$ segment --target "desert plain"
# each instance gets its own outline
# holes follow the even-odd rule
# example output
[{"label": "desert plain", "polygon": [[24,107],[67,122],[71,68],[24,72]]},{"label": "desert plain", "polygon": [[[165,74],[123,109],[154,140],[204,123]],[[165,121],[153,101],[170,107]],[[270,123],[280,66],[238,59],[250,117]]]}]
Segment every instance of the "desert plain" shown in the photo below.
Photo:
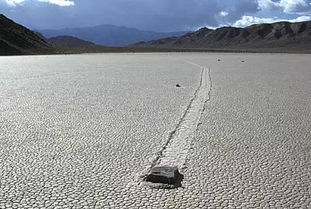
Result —
[{"label": "desert plain", "polygon": [[[311,56],[307,54],[221,53],[118,53],[112,54],[97,54],[0,57],[0,208],[192,208],[309,208],[311,203]],[[154,161],[159,152],[169,146],[173,156],[182,156],[181,171],[184,177],[180,187],[171,189],[156,188],[145,183],[141,178]],[[208,92],[208,97],[199,102],[196,114],[200,116],[188,124],[191,129],[186,136],[174,138],[171,133],[179,127],[187,131],[187,123],[183,127],[182,122],[193,101]],[[204,74],[208,77],[208,91],[200,91]]]}]

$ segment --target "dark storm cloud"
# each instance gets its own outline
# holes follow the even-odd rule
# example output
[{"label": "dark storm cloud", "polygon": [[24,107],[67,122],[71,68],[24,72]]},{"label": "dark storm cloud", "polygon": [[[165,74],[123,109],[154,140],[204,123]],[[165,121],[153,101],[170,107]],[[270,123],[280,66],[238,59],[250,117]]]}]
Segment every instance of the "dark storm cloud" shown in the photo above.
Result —
[{"label": "dark storm cloud", "polygon": [[93,0],[99,9],[94,9],[94,5],[89,4],[85,1],[81,0],[76,2],[77,15],[78,19],[83,19],[83,12],[86,12],[91,18],[93,24],[109,23],[111,24],[131,26],[150,30],[167,31],[188,29],[188,28],[204,24],[216,25],[217,21],[215,15],[223,9],[219,4],[217,0],[109,0],[103,1],[97,0]]},{"label": "dark storm cloud", "polygon": [[39,2],[35,0],[26,0],[23,4],[17,5],[13,7],[7,5],[2,2],[0,6],[0,12],[13,19],[14,21],[32,28],[43,27],[64,27],[68,24],[71,17],[72,9],[68,7],[61,7],[56,5],[45,3]]},{"label": "dark storm cloud", "polygon": [[[0,8],[2,12],[17,21],[30,27],[43,29],[44,28],[76,27],[103,24],[111,24],[135,27],[142,29],[160,31],[168,31],[185,30],[190,29],[204,25],[217,26],[223,22],[233,22],[246,14],[256,13],[258,6],[257,0],[177,0],[74,0],[75,6],[63,7],[36,0],[25,0],[23,4],[12,7],[7,6],[4,2],[6,0],[1,0]],[[224,11],[228,13],[225,18],[218,14]]]}]

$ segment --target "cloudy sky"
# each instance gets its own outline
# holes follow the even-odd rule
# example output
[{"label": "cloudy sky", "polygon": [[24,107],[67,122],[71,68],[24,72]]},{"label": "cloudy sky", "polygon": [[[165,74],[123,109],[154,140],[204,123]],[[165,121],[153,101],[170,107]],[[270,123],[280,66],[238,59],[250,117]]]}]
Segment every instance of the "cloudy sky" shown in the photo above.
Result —
[{"label": "cloudy sky", "polygon": [[70,27],[77,27],[92,26],[102,24],[111,24],[123,26],[135,27],[141,29],[157,31],[170,31],[193,30],[203,26],[213,27],[213,28],[226,25],[230,25],[243,27],[254,23],[273,22],[281,20],[293,21],[298,21],[311,20],[311,0],[0,0],[0,12],[14,20],[33,29],[46,29]]}]

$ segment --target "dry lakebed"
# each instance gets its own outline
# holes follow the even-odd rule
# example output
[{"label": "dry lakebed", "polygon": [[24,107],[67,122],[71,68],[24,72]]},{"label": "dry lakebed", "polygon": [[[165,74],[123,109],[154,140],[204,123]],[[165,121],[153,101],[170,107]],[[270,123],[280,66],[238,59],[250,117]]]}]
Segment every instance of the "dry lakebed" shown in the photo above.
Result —
[{"label": "dry lakebed", "polygon": [[311,202],[311,56],[306,54],[192,53],[130,53],[110,54],[98,54],[0,57],[0,208],[168,208],[310,208]]}]

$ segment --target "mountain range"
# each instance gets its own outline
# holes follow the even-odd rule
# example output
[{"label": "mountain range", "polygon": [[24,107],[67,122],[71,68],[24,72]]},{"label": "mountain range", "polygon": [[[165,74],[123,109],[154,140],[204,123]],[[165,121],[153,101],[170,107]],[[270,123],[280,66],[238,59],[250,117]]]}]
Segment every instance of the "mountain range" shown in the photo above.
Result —
[{"label": "mountain range", "polygon": [[5,15],[0,14],[0,55],[15,55],[28,54],[47,53],[51,52],[52,48],[45,40],[32,31],[23,26],[18,24],[4,16]]},{"label": "mountain range", "polygon": [[180,36],[185,34],[190,31],[178,32],[157,32],[140,30],[135,28],[124,27],[112,25],[99,25],[99,26],[79,28],[68,28],[52,30],[37,30],[47,38],[50,38],[58,36],[73,36],[80,39],[90,41],[94,43],[99,45],[110,46],[117,46],[115,47],[130,45],[128,44],[133,44],[140,41],[147,41],[159,39],[167,37],[176,36]]},{"label": "mountain range", "polygon": [[307,21],[305,22],[294,23],[286,22],[281,22],[269,24],[259,24],[250,26],[245,28],[229,27],[224,27],[213,30],[214,29],[202,28],[195,32],[186,34],[179,37],[172,37],[146,42],[140,42],[131,46],[135,47],[158,48],[185,48],[192,49],[231,49],[254,50],[259,50],[263,49],[267,50],[271,49],[284,50],[295,50],[302,51],[311,50],[311,21]]},{"label": "mountain range", "polygon": [[[269,24],[262,24],[254,25],[244,28],[228,27],[224,27],[216,29],[201,28],[200,30],[179,36],[174,36],[151,41],[143,41],[124,47],[108,47],[97,45],[89,39],[65,35],[47,38],[38,32],[34,32],[21,25],[18,24],[2,15],[0,15],[0,55],[44,54],[61,53],[109,52],[132,52],[159,51],[163,52],[168,51],[212,51],[223,50],[248,51],[277,52],[311,52],[311,21],[294,23],[286,22],[281,22]],[[93,33],[93,39],[97,36],[101,38],[101,33],[93,31],[89,32],[82,30],[87,34]],[[115,38],[112,32],[111,39]],[[133,34],[138,31],[135,28]]]},{"label": "mountain range", "polygon": [[56,36],[58,37],[54,37],[47,39],[46,39],[48,43],[52,44],[53,46],[64,47],[83,47],[94,46],[95,44],[89,41],[82,40],[72,36]]}]

